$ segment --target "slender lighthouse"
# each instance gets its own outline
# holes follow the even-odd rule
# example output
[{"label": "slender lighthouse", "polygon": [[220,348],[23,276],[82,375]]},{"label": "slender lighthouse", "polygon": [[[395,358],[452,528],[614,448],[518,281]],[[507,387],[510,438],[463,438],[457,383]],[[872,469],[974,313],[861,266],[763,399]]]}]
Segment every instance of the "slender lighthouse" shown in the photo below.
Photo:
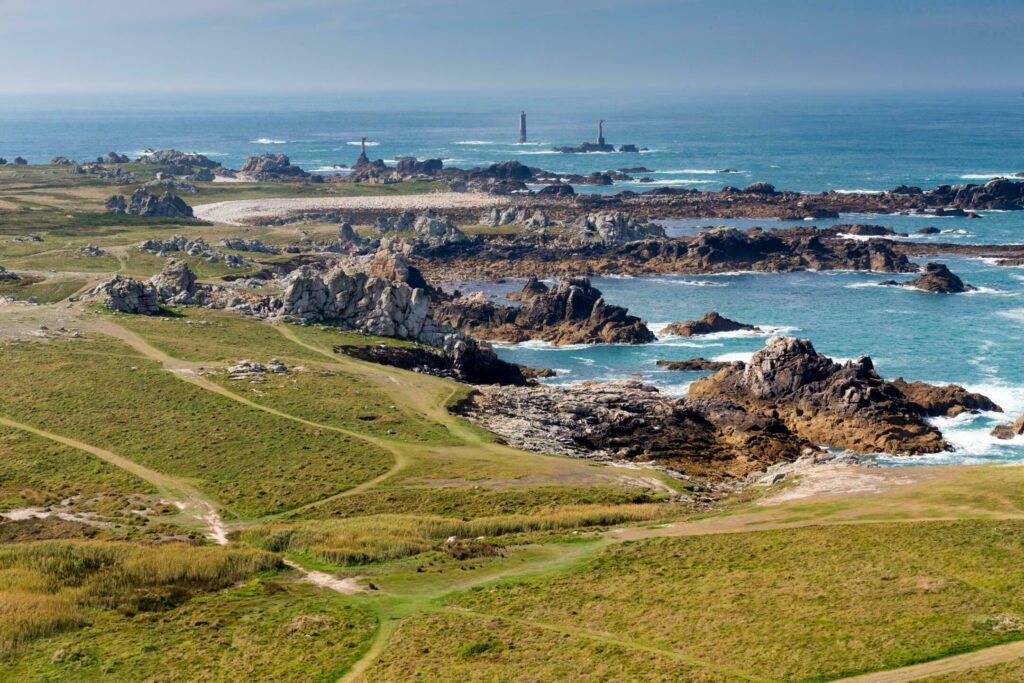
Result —
[{"label": "slender lighthouse", "polygon": [[525,111],[520,111],[519,138],[519,143],[522,144],[527,142],[526,116]]},{"label": "slender lighthouse", "polygon": [[605,139],[603,135],[603,125],[604,121],[599,119],[598,128],[598,132],[596,145],[601,146],[605,146]]}]

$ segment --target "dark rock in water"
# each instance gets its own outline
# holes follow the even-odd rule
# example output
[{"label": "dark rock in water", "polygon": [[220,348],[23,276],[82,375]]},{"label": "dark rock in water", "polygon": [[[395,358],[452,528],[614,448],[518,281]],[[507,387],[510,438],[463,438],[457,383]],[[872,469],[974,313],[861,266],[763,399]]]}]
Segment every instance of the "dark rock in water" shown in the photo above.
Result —
[{"label": "dark rock in water", "polygon": [[645,343],[654,341],[655,337],[640,319],[627,313],[627,309],[606,304],[599,290],[592,287],[588,278],[571,278],[559,282],[547,292],[530,297],[521,306],[507,306],[495,303],[480,295],[440,302],[432,312],[435,319],[475,336],[504,341],[519,342],[535,339],[552,342],[557,345],[585,343]]},{"label": "dark rock in water", "polygon": [[892,194],[905,195],[920,195],[924,193],[921,188],[916,186],[910,186],[901,184],[892,190]]},{"label": "dark rock in water", "polygon": [[537,194],[541,196],[562,197],[569,197],[575,195],[575,190],[571,185],[563,184],[552,184],[544,187],[537,191]]},{"label": "dark rock in water", "polygon": [[933,263],[927,263],[924,267],[923,273],[920,277],[901,283],[900,286],[913,287],[930,293],[961,293],[974,290],[977,288],[966,284],[943,264]]},{"label": "dark rock in water", "polygon": [[928,227],[922,228],[914,232],[914,234],[923,235],[929,235],[940,234],[941,231],[935,227],[930,226]]},{"label": "dark rock in water", "polygon": [[643,166],[638,166],[634,167],[628,167],[617,169],[620,173],[628,174],[651,173],[655,172],[651,169],[647,168]]},{"label": "dark rock in water", "polygon": [[958,385],[937,386],[923,382],[907,382],[901,378],[896,378],[889,383],[900,391],[909,402],[918,408],[922,414],[931,417],[955,417],[966,412],[1003,412],[1002,408],[984,395],[970,392]]},{"label": "dark rock in water", "polygon": [[695,401],[672,398],[638,381],[626,380],[606,383],[586,382],[568,387],[492,387],[479,389],[453,409],[503,437],[512,445],[527,450],[603,460],[621,460],[650,463],[708,481],[741,479],[772,464],[797,460],[811,445],[789,431],[781,421],[767,415],[751,413],[729,401]]},{"label": "dark rock in water", "polygon": [[16,156],[13,162],[14,165],[19,165],[23,166],[28,164],[28,161],[22,157],[20,156]]},{"label": "dark rock in water", "polygon": [[111,310],[132,314],[156,315],[160,313],[158,293],[154,285],[118,275],[99,285],[89,292],[88,296],[102,299],[103,305]]},{"label": "dark rock in water", "polygon": [[680,361],[660,360],[656,360],[656,365],[665,369],[675,371],[693,372],[704,371],[717,371],[726,367],[731,364],[727,362],[709,360],[702,357]]},{"label": "dark rock in water", "polygon": [[1024,266],[1024,258],[1010,258],[1006,259],[999,259],[995,262],[997,266],[1006,267],[1019,267]]},{"label": "dark rock in water", "polygon": [[1004,440],[1010,440],[1024,433],[1024,415],[1012,423],[1007,423],[996,426],[992,431],[991,435]]},{"label": "dark rock in water", "polygon": [[104,161],[108,164],[123,164],[130,163],[130,158],[126,155],[119,154],[111,150],[107,155]]},{"label": "dark rock in water", "polygon": [[621,153],[639,153],[640,150],[638,146],[634,144],[627,144],[620,146],[618,151]]},{"label": "dark rock in water", "polygon": [[852,224],[848,225],[833,226],[838,233],[843,234],[861,236],[890,236],[898,234],[893,229],[878,225]]},{"label": "dark rock in water", "polygon": [[272,181],[286,179],[292,179],[309,177],[311,175],[297,166],[291,165],[289,157],[282,153],[271,154],[267,153],[259,155],[247,157],[240,171],[260,181]]},{"label": "dark rock in water", "polygon": [[396,160],[396,169],[399,174],[410,176],[421,175],[432,176],[436,175],[442,171],[444,162],[440,159],[427,159],[423,161],[418,161],[416,157],[401,157]]},{"label": "dark rock in water", "polygon": [[746,364],[737,363],[690,385],[689,399],[730,400],[755,413],[779,417],[793,433],[811,442],[866,453],[922,454],[947,450],[949,446],[937,429],[926,421],[919,406],[911,403],[898,387],[881,379],[875,371],[870,358],[864,357],[841,365],[818,353],[809,341],[776,336]]},{"label": "dark rock in water", "polygon": [[756,182],[746,186],[743,190],[744,192],[749,193],[767,195],[773,195],[777,192],[775,188],[772,184],[765,182]]},{"label": "dark rock in water", "polygon": [[738,322],[722,316],[716,312],[708,312],[698,320],[692,320],[680,323],[672,323],[663,330],[663,334],[669,336],[679,336],[688,337],[722,332],[743,331],[762,331],[758,327]]},{"label": "dark rock in water", "polygon": [[456,358],[437,349],[422,346],[402,347],[379,344],[370,346],[339,345],[334,347],[334,352],[371,362],[475,384],[526,385],[528,376],[538,376],[537,372],[499,359],[492,354],[468,353]]},{"label": "dark rock in water", "polygon": [[533,170],[517,161],[512,160],[493,164],[480,171],[480,175],[500,180],[507,180],[525,182],[534,178]]}]

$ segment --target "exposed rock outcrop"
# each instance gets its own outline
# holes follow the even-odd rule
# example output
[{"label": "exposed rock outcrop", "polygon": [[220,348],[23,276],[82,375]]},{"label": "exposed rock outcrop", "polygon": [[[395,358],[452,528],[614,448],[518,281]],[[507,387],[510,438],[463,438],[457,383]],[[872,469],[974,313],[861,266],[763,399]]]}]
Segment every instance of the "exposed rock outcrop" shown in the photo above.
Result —
[{"label": "exposed rock outcrop", "polygon": [[463,244],[473,240],[446,218],[442,217],[431,211],[427,211],[416,218],[412,227],[420,241],[430,248],[437,248],[454,244]]},{"label": "exposed rock outcrop", "polygon": [[744,331],[761,332],[760,328],[733,320],[725,317],[716,312],[709,312],[699,319],[673,323],[667,326],[661,331],[664,336],[676,336],[689,337],[723,332]]},{"label": "exposed rock outcrop", "polygon": [[288,156],[282,153],[271,154],[267,153],[247,157],[241,168],[240,172],[260,181],[276,181],[321,178],[320,176],[312,176],[301,168],[291,164]]},{"label": "exposed rock outcrop", "polygon": [[161,273],[151,278],[150,283],[155,289],[160,301],[171,304],[184,304],[191,303],[197,290],[196,276],[186,262],[174,259],[168,262]]},{"label": "exposed rock outcrop", "polygon": [[13,272],[7,271],[4,267],[0,266],[0,281],[13,281],[21,279],[17,274]]},{"label": "exposed rock outcrop", "polygon": [[524,207],[510,207],[506,208],[494,207],[482,214],[479,220],[480,224],[491,227],[498,227],[508,225],[519,225],[529,230],[541,229],[553,226],[556,223],[541,210]]},{"label": "exposed rock outcrop", "polygon": [[582,343],[647,343],[656,339],[642,320],[629,314],[625,308],[606,304],[599,290],[593,287],[588,278],[572,278],[559,282],[547,292],[528,297],[521,306],[507,306],[495,303],[481,297],[467,297],[441,302],[434,308],[434,315],[437,319],[475,336],[496,340],[519,342],[532,339],[548,341],[558,345]]},{"label": "exposed rock outcrop", "polygon": [[693,399],[731,400],[752,412],[767,415],[777,415],[792,432],[812,442],[867,453],[920,454],[947,450],[949,446],[935,427],[926,422],[918,408],[894,385],[881,379],[875,371],[870,358],[864,357],[841,365],[818,353],[809,341],[776,336],[746,364],[734,364],[691,385],[688,394]]},{"label": "exposed rock outcrop", "polygon": [[159,197],[151,194],[144,189],[140,188],[131,197],[130,202],[120,195],[113,195],[106,200],[105,207],[108,211],[146,217],[193,218],[193,210],[185,201],[169,192],[165,192]]},{"label": "exposed rock outcrop", "polygon": [[119,275],[118,275],[99,285],[88,293],[90,297],[100,299],[105,307],[111,310],[132,314],[155,315],[160,314],[159,297],[156,289],[153,285]]},{"label": "exposed rock outcrop", "polygon": [[958,385],[946,385],[940,386],[918,381],[914,382],[907,382],[900,377],[889,382],[922,414],[931,417],[955,417],[966,412],[1003,412],[1002,408],[984,395],[970,392]]},{"label": "exposed rock outcrop", "polygon": [[474,384],[524,385],[533,373],[532,369],[527,373],[518,366],[501,360],[489,353],[463,354],[457,358],[438,349],[423,346],[403,347],[384,345],[355,346],[349,345],[334,346],[334,351],[362,360],[443,377]]},{"label": "exposed rock outcrop", "polygon": [[[220,163],[212,160],[201,154],[180,152],[174,149],[169,150],[162,150],[146,153],[137,160],[141,163],[162,166],[166,172],[176,175],[189,175],[194,173],[199,169],[217,169],[221,167]],[[125,163],[120,161],[114,161],[110,163]],[[124,158],[118,155],[118,159]]]},{"label": "exposed rock outcrop", "polygon": [[606,383],[587,382],[567,387],[500,387],[479,389],[455,409],[518,447],[529,451],[602,459],[619,459],[656,464],[704,480],[738,479],[777,462],[795,460],[810,445],[788,431],[777,418],[751,413],[728,401],[693,401],[671,398],[637,381],[628,380]]},{"label": "exposed rock outcrop", "polygon": [[220,241],[220,246],[227,249],[238,251],[274,254],[282,253],[280,249],[271,245],[267,245],[256,239],[230,238],[225,238]]},{"label": "exposed rock outcrop", "polygon": [[973,286],[965,284],[959,277],[950,271],[946,265],[937,263],[927,263],[924,267],[922,275],[909,281],[899,282],[891,280],[880,283],[884,285],[895,286],[912,287],[926,292],[943,294],[960,293],[977,290]]},{"label": "exposed rock outcrop", "polygon": [[663,226],[637,219],[623,212],[602,212],[583,215],[568,227],[568,235],[571,240],[586,243],[597,243],[607,246],[653,238],[666,238]]},{"label": "exposed rock outcrop", "polygon": [[992,430],[991,435],[1003,440],[1010,440],[1020,435],[1024,434],[1024,415],[1013,422],[998,425]]}]

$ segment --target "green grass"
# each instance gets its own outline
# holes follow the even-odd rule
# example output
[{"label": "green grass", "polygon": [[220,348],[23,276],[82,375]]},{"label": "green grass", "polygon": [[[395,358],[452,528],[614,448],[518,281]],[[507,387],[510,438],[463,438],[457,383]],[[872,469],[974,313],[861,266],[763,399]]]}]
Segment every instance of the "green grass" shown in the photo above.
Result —
[{"label": "green grass", "polygon": [[301,553],[325,564],[340,566],[364,564],[407,557],[425,552],[453,537],[465,541],[535,532],[608,526],[654,520],[672,513],[669,506],[647,504],[612,506],[569,506],[545,510],[532,515],[511,515],[477,518],[469,520],[401,515],[384,515],[351,519],[271,524],[252,527],[243,532],[241,540],[275,552]]},{"label": "green grass", "polygon": [[209,595],[201,595],[172,610],[130,618],[111,613],[98,614],[88,626],[67,634],[39,641],[12,658],[0,661],[0,679],[31,682],[132,680],[137,681],[302,681],[332,683],[366,650],[377,625],[372,614],[339,596],[304,585],[264,579]]},{"label": "green grass", "polygon": [[183,381],[115,341],[81,341],[48,344],[12,343],[0,349],[5,361],[0,386],[0,414],[104,448],[166,474],[187,478],[234,514],[242,517],[278,512],[340,492],[390,469],[391,455],[354,437],[310,427],[246,406]]},{"label": "green grass", "polygon": [[23,432],[0,426],[0,510],[8,510],[21,507],[50,505],[71,497],[93,498],[98,497],[122,499],[132,495],[154,495],[158,492],[152,485],[88,453]]},{"label": "green grass", "polygon": [[24,300],[35,299],[42,303],[53,303],[61,301],[67,298],[84,287],[87,281],[79,278],[61,278],[23,277],[21,279],[12,281],[0,281],[0,296],[11,296],[18,300]]},{"label": "green grass", "polygon": [[451,605],[556,625],[606,633],[691,655],[766,678],[786,680],[828,680],[846,675],[898,667],[1024,637],[1024,576],[1018,566],[1024,546],[1024,522],[965,521],[808,528],[633,542],[613,547],[572,573],[478,589],[452,600]]},{"label": "green grass", "polygon": [[372,681],[520,681],[524,682],[567,681],[595,682],[628,681],[688,681],[694,683],[706,683],[743,680],[725,673],[707,670],[662,653],[636,650],[610,642],[484,616],[448,612],[417,615],[404,621],[381,659],[367,672],[366,679]]}]

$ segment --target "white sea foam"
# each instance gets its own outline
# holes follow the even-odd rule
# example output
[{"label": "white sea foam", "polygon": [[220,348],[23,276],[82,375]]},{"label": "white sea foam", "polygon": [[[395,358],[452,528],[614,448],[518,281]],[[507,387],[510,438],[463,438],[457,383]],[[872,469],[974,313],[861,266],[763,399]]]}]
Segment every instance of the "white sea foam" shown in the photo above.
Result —
[{"label": "white sea foam", "polygon": [[327,173],[347,174],[352,172],[352,169],[348,168],[340,168],[333,166],[323,166],[315,168],[309,170],[312,172]]},{"label": "white sea foam", "polygon": [[755,352],[732,352],[714,356],[712,360],[722,362],[734,362],[738,361],[746,363],[750,361]]},{"label": "white sea foam", "polygon": [[975,173],[963,174],[959,176],[961,179],[970,180],[990,180],[998,177],[1007,178],[1013,178],[1017,172],[996,172],[994,173]]},{"label": "white sea foam", "polygon": [[873,195],[882,194],[885,192],[881,190],[857,189],[835,189],[833,192],[846,195]]},{"label": "white sea foam", "polygon": [[453,144],[460,145],[475,146],[488,145],[492,145],[499,144],[493,141],[473,140],[468,140],[464,141],[457,141]]},{"label": "white sea foam", "polygon": [[719,283],[707,280],[689,280],[666,278],[660,278],[654,277],[652,278],[646,278],[646,281],[683,286],[694,287],[711,287],[722,288],[730,286],[725,283]]},{"label": "white sea foam", "polygon": [[685,178],[680,179],[651,180],[645,181],[637,179],[624,181],[615,181],[619,184],[652,185],[668,186],[698,184],[713,184],[719,181],[701,179]]},{"label": "white sea foam", "polygon": [[746,171],[736,170],[697,169],[689,168],[691,169],[675,169],[660,171],[651,171],[650,174],[683,174],[706,175],[727,175],[748,173]]},{"label": "white sea foam", "polygon": [[997,315],[1006,319],[1019,323],[1024,324],[1024,308],[1019,308],[1015,309],[1011,309],[998,312]]},{"label": "white sea foam", "polygon": [[[369,140],[364,143],[368,147],[376,147],[380,145],[380,142],[370,141]],[[350,146],[360,146],[363,144],[362,141],[347,141],[346,144]]]},{"label": "white sea foam", "polygon": [[279,139],[275,139],[263,137],[254,140],[250,140],[250,143],[254,144],[269,145],[273,145],[286,144],[288,140]]}]

